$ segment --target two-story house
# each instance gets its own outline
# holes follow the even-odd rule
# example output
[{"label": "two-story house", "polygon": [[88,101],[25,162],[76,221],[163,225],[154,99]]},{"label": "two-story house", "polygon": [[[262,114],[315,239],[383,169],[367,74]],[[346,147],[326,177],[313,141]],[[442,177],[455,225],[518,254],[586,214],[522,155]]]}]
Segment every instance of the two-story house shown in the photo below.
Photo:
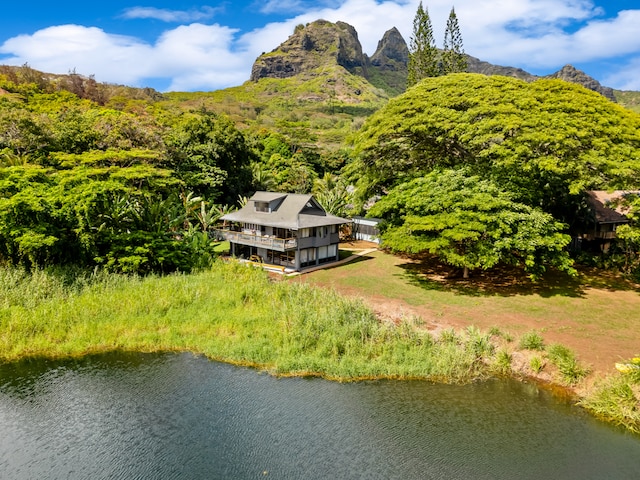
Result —
[{"label": "two-story house", "polygon": [[305,268],[339,260],[338,251],[340,224],[350,223],[350,220],[328,214],[311,195],[281,193],[259,191],[254,194],[242,208],[221,218],[225,226],[217,231],[218,235],[230,242],[230,252],[233,256],[250,259],[258,257],[262,262],[280,266],[297,271]]}]

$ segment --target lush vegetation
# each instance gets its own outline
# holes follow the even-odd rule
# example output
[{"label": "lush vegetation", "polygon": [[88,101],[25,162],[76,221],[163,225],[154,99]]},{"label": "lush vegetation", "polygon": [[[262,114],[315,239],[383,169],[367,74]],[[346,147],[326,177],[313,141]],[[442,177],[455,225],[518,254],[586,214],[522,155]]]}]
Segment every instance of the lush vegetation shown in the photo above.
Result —
[{"label": "lush vegetation", "polygon": [[[319,152],[310,139],[303,143],[297,129],[263,129],[242,132],[227,115],[213,111],[204,103],[190,109],[188,101],[170,101],[160,95],[130,95],[126,90],[107,88],[76,74],[50,79],[26,66],[18,69],[3,69],[0,75],[0,261],[27,267],[69,264],[133,273],[186,271],[209,264],[214,256],[208,236],[218,217],[257,189],[305,193],[314,192],[331,213],[343,214],[350,198],[345,185],[336,175],[349,156],[343,152],[331,150]],[[281,109],[293,109],[288,103]],[[260,88],[271,85],[267,80]],[[334,101],[337,110],[342,103]]]},{"label": "lush vegetation", "polygon": [[446,25],[442,51],[438,50],[435,43],[431,21],[427,8],[420,1],[413,22],[413,30],[409,46],[408,74],[407,83],[410,88],[424,78],[463,72],[467,71],[467,63],[463,47],[461,34],[455,10],[452,6]]},{"label": "lush vegetation", "polygon": [[[197,273],[142,277],[67,269],[28,272],[18,268],[0,268],[0,362],[29,358],[59,358],[118,350],[151,352],[189,351],[222,361],[257,367],[278,375],[311,375],[347,381],[369,378],[420,378],[451,382],[464,382],[493,375],[512,375],[512,336],[495,328],[486,333],[472,326],[463,331],[445,330],[438,335],[429,334],[419,318],[407,317],[399,324],[381,322],[360,300],[348,299],[330,291],[302,283],[272,282],[263,271],[238,264],[214,263],[213,268]],[[634,390],[639,379],[623,376],[608,379],[591,395],[583,400],[585,407],[608,420],[617,422],[637,431],[640,427]],[[560,381],[573,386],[580,381],[586,371],[568,348],[555,344],[543,348],[540,334],[529,332],[521,337],[520,344],[525,348],[544,349],[541,355],[557,368]],[[539,356],[540,368],[548,370]]]},{"label": "lush vegetation", "polygon": [[640,116],[608,101],[600,95],[573,84],[557,80],[541,80],[530,83],[506,77],[471,74],[453,74],[442,77],[428,78],[392,101],[369,118],[355,141],[360,157],[352,166],[363,199],[439,168],[468,167],[472,173],[491,180],[521,203],[542,209],[567,223],[574,222],[586,189],[635,188],[640,167]]},{"label": "lush vegetation", "polygon": [[[491,374],[510,374],[513,352],[476,328],[430,335],[414,317],[399,325],[381,323],[363,304],[309,286],[270,282],[262,273],[216,262],[216,250],[208,234],[219,216],[256,189],[313,193],[329,212],[345,216],[357,195],[356,212],[373,198],[380,200],[368,213],[385,218],[384,240],[392,250],[436,255],[445,263],[467,270],[514,264],[537,278],[550,266],[574,273],[566,250],[570,228],[583,220],[585,189],[637,188],[640,166],[640,116],[580,87],[556,80],[527,83],[504,77],[456,74],[426,79],[387,104],[386,94],[337,68],[314,72],[303,79],[267,79],[219,92],[167,94],[102,85],[73,73],[67,77],[47,77],[26,67],[0,70],[0,283],[0,362],[33,356],[56,357],[119,349],[151,351],[189,350],[222,360],[258,366],[280,374],[311,374],[343,379],[371,377],[426,378],[463,381]],[[586,407],[637,429],[637,380],[626,378],[605,383]],[[570,350],[558,345],[547,346],[533,335],[522,339],[523,348],[536,348],[529,364],[534,373],[554,364],[563,383],[575,384],[587,373]],[[637,200],[629,199],[632,223],[619,230],[619,241],[606,258],[627,273],[640,272]],[[396,288],[406,294],[408,285],[429,283],[421,274],[408,272]],[[364,273],[357,280],[380,292],[379,280]],[[465,301],[448,291],[448,304]]]},{"label": "lush vegetation", "polygon": [[9,361],[27,357],[61,357],[116,350],[159,351],[191,351],[229,362],[257,366],[278,374],[301,374],[348,380],[371,377],[430,378],[451,381],[468,381],[488,374],[493,352],[488,336],[472,330],[466,335],[454,335],[439,341],[411,319],[401,326],[380,323],[373,313],[360,301],[347,299],[331,292],[303,284],[270,281],[263,271],[236,264],[216,263],[212,269],[188,275],[176,274],[167,276],[129,277],[111,274],[48,273],[40,270],[31,275],[20,269],[1,269],[0,361]]},{"label": "lush vegetation", "polygon": [[370,209],[369,215],[385,219],[381,226],[383,244],[394,251],[416,254],[428,252],[437,255],[446,263],[463,269],[465,279],[470,269],[480,268],[487,269],[499,264],[518,264],[535,278],[543,274],[547,266],[554,266],[560,270],[573,274],[572,262],[565,248],[570,243],[570,237],[562,233],[563,225],[554,220],[552,216],[539,210],[513,201],[512,196],[501,190],[493,183],[468,174],[466,169],[458,170],[437,170],[394,188]]}]

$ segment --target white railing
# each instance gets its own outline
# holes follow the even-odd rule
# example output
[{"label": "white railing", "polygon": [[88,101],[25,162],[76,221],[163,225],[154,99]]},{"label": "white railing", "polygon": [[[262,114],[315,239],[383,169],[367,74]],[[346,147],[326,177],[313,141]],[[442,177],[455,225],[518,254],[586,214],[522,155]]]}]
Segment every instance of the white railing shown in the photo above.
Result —
[{"label": "white railing", "polygon": [[260,235],[221,229],[223,230],[216,230],[216,233],[226,240],[238,244],[266,248],[273,250],[283,251],[297,248],[297,238],[280,238],[273,236]]}]

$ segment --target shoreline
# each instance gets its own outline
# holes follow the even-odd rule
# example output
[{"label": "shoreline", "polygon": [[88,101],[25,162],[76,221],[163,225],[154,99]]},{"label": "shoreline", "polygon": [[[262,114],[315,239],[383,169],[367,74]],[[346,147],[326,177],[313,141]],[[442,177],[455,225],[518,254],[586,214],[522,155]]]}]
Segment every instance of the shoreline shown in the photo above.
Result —
[{"label": "shoreline", "polygon": [[[64,359],[114,351],[151,352],[188,352],[222,362],[255,368],[276,376],[316,376],[339,382],[378,379],[416,379],[444,383],[466,383],[495,376],[511,376],[518,380],[544,382],[513,366],[527,364],[527,360],[510,353],[504,346],[512,342],[503,331],[486,332],[474,327],[461,330],[442,330],[436,338],[418,318],[406,318],[393,322],[386,321],[364,302],[327,289],[295,281],[275,282],[262,271],[237,264],[220,262],[209,270],[187,275],[176,274],[163,277],[128,277],[113,275],[95,278],[77,278],[77,287],[44,272],[31,274],[17,271],[0,271],[4,276],[0,292],[6,307],[0,320],[0,363],[10,363],[31,359]],[[630,431],[640,431],[640,418],[621,410],[620,417],[611,416],[612,423],[624,423]],[[540,383],[545,389],[559,389],[552,383]],[[544,373],[553,373],[549,360]]]}]

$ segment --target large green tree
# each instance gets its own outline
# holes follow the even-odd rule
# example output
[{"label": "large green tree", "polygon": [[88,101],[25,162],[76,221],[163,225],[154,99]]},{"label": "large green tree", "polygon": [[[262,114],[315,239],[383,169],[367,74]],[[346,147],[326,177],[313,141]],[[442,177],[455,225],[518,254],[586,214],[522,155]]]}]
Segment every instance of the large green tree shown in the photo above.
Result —
[{"label": "large green tree", "polygon": [[510,195],[491,182],[469,174],[467,170],[441,170],[397,186],[373,206],[369,214],[386,220],[381,227],[383,245],[393,251],[417,254],[428,252],[437,256],[445,263],[463,269],[465,279],[471,269],[487,269],[499,264],[518,264],[534,278],[540,276],[549,265],[570,273],[574,273],[571,261],[565,249],[571,238],[562,233],[563,225],[542,211],[514,201]]},{"label": "large green tree", "polygon": [[409,87],[414,85],[424,78],[439,75],[438,62],[438,51],[435,45],[432,26],[428,11],[428,8],[423,8],[422,2],[420,2],[413,22],[413,30],[409,46],[408,77],[407,82]]},{"label": "large green tree", "polygon": [[426,79],[414,88],[394,99],[368,119],[355,141],[358,157],[349,168],[353,179],[357,181],[359,196],[365,199],[385,191],[397,184],[425,174],[437,167],[443,168],[467,166],[472,172],[491,179],[505,190],[512,192],[516,200],[532,206],[538,206],[562,219],[567,219],[584,190],[601,188],[635,188],[640,180],[640,116],[581,86],[558,80],[540,80],[530,83],[508,77],[461,73]]},{"label": "large green tree", "polygon": [[234,203],[238,196],[247,192],[252,183],[251,162],[253,154],[243,135],[227,117],[208,111],[202,110],[186,113],[179,116],[171,127],[166,137],[166,142],[169,154],[166,166],[172,169],[185,184],[187,189],[210,199],[229,204]]},{"label": "large green tree", "polygon": [[448,18],[445,31],[443,48],[441,56],[441,73],[444,74],[465,72],[468,68],[463,46],[462,38],[456,13],[453,6]]}]

